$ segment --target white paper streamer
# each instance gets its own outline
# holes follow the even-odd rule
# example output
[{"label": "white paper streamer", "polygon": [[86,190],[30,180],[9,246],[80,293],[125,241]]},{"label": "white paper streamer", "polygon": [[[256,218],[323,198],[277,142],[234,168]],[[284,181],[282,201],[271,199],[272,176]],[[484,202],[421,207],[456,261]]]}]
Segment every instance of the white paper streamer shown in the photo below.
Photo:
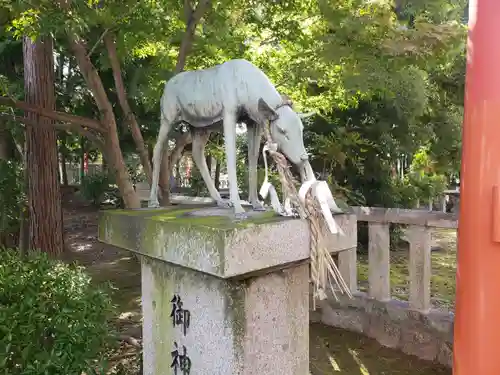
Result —
[{"label": "white paper streamer", "polygon": [[293,216],[294,214],[290,203],[290,199],[287,197],[284,202],[284,206],[281,205],[278,195],[275,188],[269,181],[268,175],[267,152],[270,150],[277,151],[277,143],[269,144],[267,141],[263,148],[262,154],[263,154],[265,169],[265,174],[264,181],[259,192],[263,199],[270,195],[271,204],[273,209],[276,213],[282,216]]},{"label": "white paper streamer", "polygon": [[[326,181],[318,181],[313,176],[311,180],[305,181],[299,189],[299,200],[305,205],[305,198],[308,192],[312,189],[312,193],[319,203],[325,220],[331,233],[335,234],[339,233],[343,235],[344,233],[334,220],[332,212],[341,213],[342,211],[337,205]],[[294,214],[291,205],[290,197],[285,197],[284,206],[280,202],[275,188],[269,181],[268,175],[267,152],[270,150],[277,151],[277,143],[269,144],[267,141],[262,150],[264,160],[265,172],[264,181],[259,192],[264,200],[270,193],[271,204],[275,212],[282,216],[293,216]]]},{"label": "white paper streamer", "polygon": [[312,193],[319,203],[325,220],[331,233],[335,234],[339,233],[343,235],[344,233],[342,229],[338,226],[333,217],[332,212],[341,213],[342,211],[337,205],[326,181],[319,181],[315,179],[304,182],[299,191],[299,198],[302,203],[305,204],[305,199],[308,192],[312,189]]}]

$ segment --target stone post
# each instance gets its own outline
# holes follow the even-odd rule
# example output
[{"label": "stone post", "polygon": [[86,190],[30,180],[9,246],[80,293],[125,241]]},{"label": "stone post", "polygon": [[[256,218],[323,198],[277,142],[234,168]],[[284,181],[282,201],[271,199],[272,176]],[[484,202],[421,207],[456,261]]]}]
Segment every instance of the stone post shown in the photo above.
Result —
[{"label": "stone post", "polygon": [[405,233],[410,245],[409,260],[409,270],[410,290],[409,297],[410,307],[425,313],[429,311],[431,307],[430,292],[432,268],[431,261],[431,231],[429,227],[414,226],[410,226]]},{"label": "stone post", "polygon": [[387,301],[391,299],[390,272],[390,238],[389,223],[375,223],[369,222],[369,295],[371,297],[380,301]]},{"label": "stone post", "polygon": [[[99,238],[103,242],[130,250],[140,255],[142,271],[143,347],[143,361],[144,375],[280,375],[309,375],[309,233],[307,221],[281,218],[270,212],[248,212],[252,216],[246,221],[233,221],[231,209],[179,207],[179,208],[105,211],[100,217]],[[356,225],[356,216],[343,214],[336,219],[346,233],[352,233]],[[356,246],[344,238],[338,241],[328,238],[329,246],[338,251]]]}]

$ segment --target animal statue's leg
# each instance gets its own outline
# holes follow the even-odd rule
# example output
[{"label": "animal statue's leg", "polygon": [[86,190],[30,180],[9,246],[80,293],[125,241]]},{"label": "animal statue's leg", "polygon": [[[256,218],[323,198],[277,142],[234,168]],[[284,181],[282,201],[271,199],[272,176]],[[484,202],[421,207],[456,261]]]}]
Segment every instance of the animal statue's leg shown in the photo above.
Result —
[{"label": "animal statue's leg", "polygon": [[234,208],[234,211],[237,217],[244,217],[245,211],[241,205],[238,189],[237,181],[236,164],[236,117],[235,113],[225,110],[223,118],[224,139],[227,163],[227,168],[230,196],[230,200]]},{"label": "animal statue's leg", "polygon": [[261,132],[261,128],[258,124],[254,124],[251,126],[247,126],[248,154],[248,158],[249,162],[248,169],[249,202],[250,202],[254,210],[264,210],[263,204],[258,198],[257,188],[258,186],[258,178],[257,169],[260,146]]},{"label": "animal statue's leg", "polygon": [[205,147],[208,141],[211,132],[207,130],[203,129],[195,129],[192,133],[192,156],[195,163],[206,185],[210,195],[217,203],[218,206],[222,207],[227,208],[231,206],[229,201],[224,201],[221,197],[210,174],[206,161],[205,152]]},{"label": "animal statue's leg", "polygon": [[168,135],[172,122],[167,120],[162,113],[161,118],[161,123],[157,141],[154,148],[153,153],[153,170],[152,181],[149,200],[148,207],[159,207],[158,194],[158,188],[160,171],[164,145],[166,144]]}]

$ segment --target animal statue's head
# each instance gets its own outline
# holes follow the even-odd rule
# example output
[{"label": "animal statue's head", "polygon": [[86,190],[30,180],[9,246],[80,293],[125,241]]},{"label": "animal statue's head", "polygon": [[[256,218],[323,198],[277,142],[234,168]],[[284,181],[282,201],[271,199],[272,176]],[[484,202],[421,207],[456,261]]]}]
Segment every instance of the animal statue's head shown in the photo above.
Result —
[{"label": "animal statue's head", "polygon": [[289,161],[296,165],[300,173],[302,182],[315,178],[309,161],[309,157],[304,145],[303,138],[303,127],[302,119],[310,116],[313,114],[299,114],[292,109],[292,102],[286,97],[282,95],[283,103],[275,109],[271,108],[261,97],[258,102],[258,109],[262,116],[270,122],[270,126],[271,136],[273,140],[278,146],[279,150],[287,157]]}]

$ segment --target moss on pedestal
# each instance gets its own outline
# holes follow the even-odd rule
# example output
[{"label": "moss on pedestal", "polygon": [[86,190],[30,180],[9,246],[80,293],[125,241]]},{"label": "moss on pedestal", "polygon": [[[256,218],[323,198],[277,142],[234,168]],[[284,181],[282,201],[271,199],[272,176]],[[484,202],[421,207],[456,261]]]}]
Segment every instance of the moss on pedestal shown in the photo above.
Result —
[{"label": "moss on pedestal", "polygon": [[186,225],[208,227],[215,229],[228,230],[242,228],[247,228],[256,225],[275,222],[285,219],[278,215],[273,211],[266,211],[257,213],[247,218],[239,220],[232,215],[232,210],[228,208],[227,215],[189,215],[192,213],[206,209],[215,208],[212,206],[173,206],[167,208],[115,210],[104,211],[103,216],[114,215],[134,217],[141,217],[156,221],[174,223],[180,225]]},{"label": "moss on pedestal", "polygon": [[228,230],[242,228],[247,228],[255,225],[276,222],[284,218],[271,211],[267,211],[241,220],[237,220],[229,215],[188,215],[199,210],[199,208],[193,209],[185,209],[170,210],[164,213],[158,215],[154,215],[150,217],[151,220],[174,223],[178,225],[187,225],[205,227],[223,230]]},{"label": "moss on pedestal", "polygon": [[99,233],[99,239],[104,242],[116,246],[147,256],[180,265],[220,277],[225,274],[227,260],[225,254],[227,244],[240,235],[240,231],[252,230],[252,236],[259,236],[261,230],[265,230],[268,224],[279,223],[286,220],[294,220],[277,215],[274,211],[248,212],[248,217],[244,219],[237,219],[234,215],[232,209],[222,209],[211,206],[196,207],[190,206],[175,206],[161,209],[146,209],[106,211],[101,213]]}]

